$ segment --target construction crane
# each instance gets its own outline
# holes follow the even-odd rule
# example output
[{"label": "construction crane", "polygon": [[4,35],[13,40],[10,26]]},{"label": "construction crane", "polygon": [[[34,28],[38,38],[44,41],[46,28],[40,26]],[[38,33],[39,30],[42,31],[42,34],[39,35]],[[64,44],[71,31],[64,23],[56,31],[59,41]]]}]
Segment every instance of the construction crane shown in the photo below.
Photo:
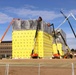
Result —
[{"label": "construction crane", "polygon": [[2,42],[9,29],[12,24],[13,24],[15,20],[17,20],[15,17],[10,23],[7,28],[0,40],[0,44]]},{"label": "construction crane", "polygon": [[60,25],[61,26],[65,23],[67,19],[68,18],[71,17],[75,20],[76,20],[75,16],[71,13],[67,16],[68,17],[64,19],[64,20],[56,29],[56,31],[59,27],[60,29]]},{"label": "construction crane", "polygon": [[[61,13],[65,18],[68,22],[73,33],[76,39],[76,35],[74,30],[67,16],[61,11],[60,10]],[[74,17],[73,14],[72,16]]]}]

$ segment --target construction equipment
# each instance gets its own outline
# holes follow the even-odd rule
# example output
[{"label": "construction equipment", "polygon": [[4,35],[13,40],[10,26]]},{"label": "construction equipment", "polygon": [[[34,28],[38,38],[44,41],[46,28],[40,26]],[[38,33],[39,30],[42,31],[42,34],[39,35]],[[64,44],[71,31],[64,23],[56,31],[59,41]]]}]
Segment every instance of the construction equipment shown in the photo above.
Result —
[{"label": "construction equipment", "polygon": [[6,30],[0,40],[0,44],[2,42],[9,29],[10,27],[16,19],[13,19],[8,26]]},{"label": "construction equipment", "polygon": [[35,50],[36,41],[37,41],[38,32],[41,26],[40,25],[41,20],[42,22],[42,18],[40,16],[38,19],[38,23],[36,29],[36,31],[34,39],[34,46],[31,53],[31,58],[38,58],[39,57],[37,53],[36,54],[34,50]]},{"label": "construction equipment", "polygon": [[62,38],[65,45],[70,49],[65,40],[63,36],[60,32],[57,32],[56,34],[61,36],[61,38]]},{"label": "construction equipment", "polygon": [[52,31],[52,35],[54,38],[56,46],[57,45],[56,41],[56,37],[57,37],[55,33],[55,31],[54,24],[52,24],[48,23],[47,25],[48,27],[52,26],[53,30]]},{"label": "construction equipment", "polygon": [[[67,16],[61,11],[60,10],[61,13],[65,18],[68,22],[73,33],[76,39],[76,35],[74,30]],[[68,57],[69,56],[71,58],[73,58],[73,56],[70,52],[68,56],[68,53],[63,56],[66,56]],[[73,15],[71,14],[74,19],[75,19]]]},{"label": "construction equipment", "polygon": [[61,13],[65,18],[68,22],[73,33],[76,39],[76,35],[72,26],[67,16],[61,11],[60,10]]},{"label": "construction equipment", "polygon": [[72,54],[69,52],[71,51],[64,38],[60,32],[55,33],[58,35],[60,35],[63,40],[63,41],[67,48],[67,53],[66,53],[61,57],[66,58],[73,58]]},{"label": "construction equipment", "polygon": [[[57,36],[60,35],[63,41],[67,48],[67,53],[66,53],[61,57],[66,58],[72,58],[73,57],[71,53],[70,55],[70,49],[65,40],[63,36],[60,32],[61,31],[55,31],[54,26],[54,24],[49,25],[47,26],[53,26],[53,36],[55,41],[56,47],[58,46],[57,45],[56,38],[60,38]],[[60,59],[60,55],[61,56],[59,52],[58,47],[57,50],[57,54],[53,54],[53,57],[51,58],[56,59],[54,58],[59,59]]]},{"label": "construction equipment", "polygon": [[53,57],[51,58],[56,59],[54,58],[59,59],[60,59],[60,54],[58,49],[57,46],[56,38],[57,38],[54,27],[54,24],[51,24],[51,25],[53,28],[53,35],[56,46],[57,50],[57,54],[53,54]]},{"label": "construction equipment", "polygon": [[57,54],[53,54],[52,59],[56,59],[54,58],[59,59],[60,59],[60,54],[58,49],[57,46],[56,38],[57,38],[54,27],[54,24],[47,23],[49,24],[47,24],[49,28],[51,25],[53,28],[52,35],[54,39],[56,46],[57,50]]}]

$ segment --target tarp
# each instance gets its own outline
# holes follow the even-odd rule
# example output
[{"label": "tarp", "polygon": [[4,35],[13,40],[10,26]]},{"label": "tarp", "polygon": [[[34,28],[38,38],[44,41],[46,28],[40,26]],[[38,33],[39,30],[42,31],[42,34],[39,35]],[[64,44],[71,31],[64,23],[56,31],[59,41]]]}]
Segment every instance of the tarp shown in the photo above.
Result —
[{"label": "tarp", "polygon": [[14,30],[21,30],[21,20],[15,20],[13,24],[12,23],[13,29]]},{"label": "tarp", "polygon": [[14,20],[16,21],[12,24],[13,28],[13,32],[15,30],[36,30],[37,25],[39,25],[39,30],[41,30],[50,34],[52,33],[52,28],[47,26],[47,23],[43,21],[42,21],[38,23],[38,21],[36,20]]}]

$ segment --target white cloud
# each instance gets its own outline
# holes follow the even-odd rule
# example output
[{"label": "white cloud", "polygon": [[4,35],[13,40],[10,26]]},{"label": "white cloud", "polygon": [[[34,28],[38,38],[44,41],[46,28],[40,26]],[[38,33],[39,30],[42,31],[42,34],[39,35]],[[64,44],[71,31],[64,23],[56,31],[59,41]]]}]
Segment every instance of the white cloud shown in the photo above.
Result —
[{"label": "white cloud", "polygon": [[5,23],[11,21],[12,17],[9,17],[8,15],[1,12],[0,13],[0,24]]},{"label": "white cloud", "polygon": [[[42,16],[42,18],[46,21],[50,21],[60,17],[63,17],[61,13],[58,13],[55,11],[42,10],[38,10],[35,8],[39,8],[31,5],[25,5],[25,6],[21,8],[7,7],[3,8],[4,11],[11,13],[17,16],[17,17],[27,19],[25,18],[30,19],[30,18],[33,19],[38,18],[38,16]],[[72,13],[75,15],[76,15],[76,9],[72,9],[74,10],[71,10],[65,13],[65,14],[69,15],[67,14]]]},{"label": "white cloud", "polygon": [[[21,8],[7,7],[3,9],[8,12],[9,12],[18,16],[18,17],[26,19],[26,18],[29,19],[31,18],[32,19],[38,18],[38,16],[42,16],[42,18],[46,21],[50,21],[60,17],[63,17],[61,13],[58,13],[55,11],[42,10],[38,10],[36,9],[37,7],[30,5],[25,5],[25,6]],[[71,10],[65,13],[65,14],[69,15],[67,14],[72,13],[75,15],[76,15],[76,10],[74,9],[75,10]]]},{"label": "white cloud", "polygon": [[[31,8],[29,9],[28,7],[28,9],[24,7],[22,8],[17,8],[9,7],[5,9],[9,11],[8,12],[15,14],[20,17],[24,18],[28,17],[26,18],[37,18],[38,16],[42,16],[43,19],[47,21],[50,20],[55,20],[53,19],[63,16],[61,14],[57,14],[57,13],[53,11],[41,10],[32,10]],[[32,8],[33,8],[33,7],[32,6]],[[13,11],[13,12],[12,13],[12,11]]]},{"label": "white cloud", "polygon": [[69,12],[74,14],[75,16],[76,14],[76,9],[72,9],[74,10],[70,10]]},{"label": "white cloud", "polygon": [[35,11],[24,9],[23,9],[17,13],[18,15],[26,17],[27,16],[35,17],[42,16],[44,20],[52,20],[58,17],[60,17],[60,15],[55,13],[56,12],[50,11],[37,11],[33,10]]},{"label": "white cloud", "polygon": [[26,5],[23,6],[28,9],[30,8],[31,9],[39,8],[38,7],[34,7],[36,6],[26,4]]}]

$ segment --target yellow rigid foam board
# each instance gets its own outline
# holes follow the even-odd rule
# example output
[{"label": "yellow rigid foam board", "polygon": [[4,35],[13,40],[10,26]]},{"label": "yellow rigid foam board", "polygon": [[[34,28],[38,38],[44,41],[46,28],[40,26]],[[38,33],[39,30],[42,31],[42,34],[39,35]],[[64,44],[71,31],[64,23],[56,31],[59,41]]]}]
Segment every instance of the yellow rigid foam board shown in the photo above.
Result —
[{"label": "yellow rigid foam board", "polygon": [[[21,31],[13,31],[12,34],[12,58],[30,58],[31,56],[30,57],[33,48],[34,46],[34,39],[36,30],[23,30]],[[38,57],[49,57],[47,56],[51,57],[52,55],[52,40],[53,42],[52,37],[51,35],[47,33],[42,31],[38,31],[38,34],[36,43],[34,51],[36,53],[40,56]]]}]

